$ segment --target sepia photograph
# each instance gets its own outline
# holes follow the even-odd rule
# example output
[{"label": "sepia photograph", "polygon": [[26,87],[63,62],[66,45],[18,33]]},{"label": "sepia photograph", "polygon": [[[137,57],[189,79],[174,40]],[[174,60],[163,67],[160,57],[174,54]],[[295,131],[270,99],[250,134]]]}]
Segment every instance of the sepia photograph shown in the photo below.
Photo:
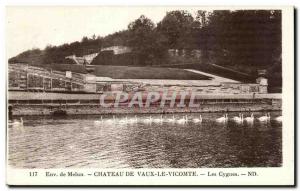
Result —
[{"label": "sepia photograph", "polygon": [[[152,176],[214,176],[208,169],[226,169],[217,172],[216,176],[231,177],[255,176],[263,173],[240,173],[239,169],[255,168],[282,169],[286,166],[284,159],[284,138],[283,121],[288,120],[293,131],[293,122],[284,116],[283,102],[289,100],[283,96],[285,89],[285,77],[288,73],[283,74],[283,65],[294,67],[294,62],[285,62],[283,40],[284,30],[292,30],[283,27],[283,11],[282,7],[272,8],[251,8],[169,7],[16,7],[11,6],[6,8],[7,100],[7,170],[29,170],[29,176],[44,176],[34,170],[43,169],[46,176],[62,176],[59,172],[51,174],[51,169],[65,169],[68,176],[110,176],[106,169],[126,170],[133,169],[137,176],[143,176],[140,171],[150,169],[160,170],[171,169],[174,171],[153,173]],[[87,174],[73,171],[72,169],[99,169]],[[182,172],[186,169],[195,170],[207,169],[202,174],[198,172]],[[124,172],[116,176],[129,176],[129,171]],[[293,15],[293,8],[286,11]],[[293,42],[289,42],[288,46],[293,47]]]}]

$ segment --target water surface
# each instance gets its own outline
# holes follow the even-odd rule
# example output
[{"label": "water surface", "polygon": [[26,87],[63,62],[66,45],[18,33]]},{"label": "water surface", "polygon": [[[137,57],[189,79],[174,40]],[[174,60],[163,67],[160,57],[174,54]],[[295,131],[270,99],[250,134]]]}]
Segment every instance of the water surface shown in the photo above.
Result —
[{"label": "water surface", "polygon": [[[145,123],[145,119],[149,119],[149,115],[137,115],[137,122],[134,115],[127,115],[127,121],[124,115],[118,115],[114,121],[111,116],[103,116],[102,122],[100,115],[86,116],[70,116],[58,118],[38,116],[30,117],[23,117],[24,123],[23,127],[9,125],[8,132],[9,163],[12,167],[21,168],[138,168],[188,168],[211,167],[277,167],[282,165],[282,124],[273,119],[281,113],[272,112],[270,122],[261,122],[256,119],[253,124],[247,123],[239,124],[231,120],[226,123],[219,123],[214,120],[223,115],[219,113],[210,113],[202,114],[203,123],[194,123],[193,118],[199,118],[199,113],[188,114],[188,122],[184,124],[167,121],[173,118],[172,114],[163,115],[163,122],[159,121],[161,115],[151,115],[156,121]],[[176,122],[186,114],[174,114]],[[237,116],[237,113],[229,113],[229,117]],[[265,113],[254,113],[257,118]],[[250,113],[244,113],[245,116],[250,116]]]}]

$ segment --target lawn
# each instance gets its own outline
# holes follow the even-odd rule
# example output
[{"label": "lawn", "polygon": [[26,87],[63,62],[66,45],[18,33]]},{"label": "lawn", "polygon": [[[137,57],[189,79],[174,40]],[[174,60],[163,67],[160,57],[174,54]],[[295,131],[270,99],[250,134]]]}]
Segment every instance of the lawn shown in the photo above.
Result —
[{"label": "lawn", "polygon": [[118,66],[97,65],[96,67],[95,65],[95,70],[93,73],[98,76],[109,77],[116,79],[158,79],[191,80],[208,80],[211,78],[209,77],[204,75],[198,74],[181,69],[175,68],[170,68],[148,67],[138,67]]},{"label": "lawn", "polygon": [[[154,67],[139,67],[121,66],[99,65],[95,65],[95,70],[91,73],[97,76],[114,78],[115,79],[159,79],[182,80],[208,80],[211,78],[204,75],[198,74],[191,72],[178,68]],[[81,73],[86,74],[87,72],[84,66],[80,65],[60,64],[54,64],[50,65],[36,65],[39,67],[61,71],[71,71],[77,73]]]},{"label": "lawn", "polygon": [[[246,83],[254,83],[257,76],[246,75],[242,75],[244,74],[238,72],[234,72],[233,70],[221,68],[222,67],[217,67],[213,65],[209,64],[176,64],[172,65],[175,68],[189,69],[193,69],[216,75],[226,78],[239,81]],[[161,66],[162,67],[169,67],[171,66],[165,65]]]}]

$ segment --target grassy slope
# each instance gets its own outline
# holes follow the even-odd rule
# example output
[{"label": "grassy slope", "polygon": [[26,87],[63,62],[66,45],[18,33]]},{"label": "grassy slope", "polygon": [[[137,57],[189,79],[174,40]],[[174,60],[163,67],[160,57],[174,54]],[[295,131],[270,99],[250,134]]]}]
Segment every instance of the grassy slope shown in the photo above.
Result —
[{"label": "grassy slope", "polygon": [[[208,76],[202,75],[176,68],[171,68],[149,67],[138,67],[118,66],[100,65],[95,66],[95,71],[91,73],[97,75],[95,76],[110,77],[116,79],[163,79],[186,80],[206,80],[210,79]],[[55,64],[50,65],[46,65],[42,67],[48,68],[52,68],[53,70],[64,71],[70,71],[78,73],[87,73],[84,66],[80,65]]]},{"label": "grassy slope", "polygon": [[[176,68],[193,69],[217,75],[223,77],[239,81],[246,83],[250,83],[255,81],[256,77],[257,76],[246,75],[236,72],[233,71],[228,69],[228,70],[217,67],[213,65],[207,64],[176,64],[178,65],[173,65],[174,68]],[[160,66],[163,67],[171,67],[167,65],[163,65],[165,66]]]},{"label": "grassy slope", "polygon": [[116,66],[110,66],[98,65],[100,66],[96,66],[94,73],[95,75],[109,77],[117,79],[164,79],[185,80],[207,80],[210,78],[209,77],[202,75],[186,71],[181,69],[172,68],[168,68],[146,67],[138,67]]}]

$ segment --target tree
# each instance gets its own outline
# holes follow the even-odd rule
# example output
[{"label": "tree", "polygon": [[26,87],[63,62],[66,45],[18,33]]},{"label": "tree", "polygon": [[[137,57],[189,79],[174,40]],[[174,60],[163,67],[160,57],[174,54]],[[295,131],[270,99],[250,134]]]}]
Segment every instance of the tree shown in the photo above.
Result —
[{"label": "tree", "polygon": [[175,11],[167,12],[166,16],[163,19],[158,25],[157,27],[159,32],[160,32],[164,35],[165,35],[168,41],[168,47],[174,49],[186,49],[190,48],[193,40],[191,33],[193,28],[194,20],[191,14],[186,11],[181,10],[177,10]]},{"label": "tree", "polygon": [[84,36],[81,41],[83,43],[87,43],[89,41],[88,37]]},{"label": "tree", "polygon": [[198,9],[196,16],[196,20],[199,24],[199,28],[202,28],[207,26],[208,22],[208,17],[209,13],[207,11],[199,10]]},{"label": "tree", "polygon": [[208,24],[204,28],[201,38],[205,40],[206,49],[213,53],[212,57],[214,58],[216,63],[236,68],[242,70],[248,67],[248,69],[251,67],[256,69],[261,68],[265,68],[269,65],[272,64],[281,53],[281,48],[276,48],[281,46],[281,16],[280,11],[260,10],[239,10],[237,11],[213,11],[208,18]]},{"label": "tree", "polygon": [[155,30],[155,24],[149,19],[143,15],[141,15],[138,19],[132,22],[128,25],[128,31],[129,35],[128,44],[132,49],[133,54],[135,54],[138,58],[140,64],[143,65],[151,65],[156,62],[162,59],[163,59],[166,48],[164,47],[165,41],[163,36]]}]

